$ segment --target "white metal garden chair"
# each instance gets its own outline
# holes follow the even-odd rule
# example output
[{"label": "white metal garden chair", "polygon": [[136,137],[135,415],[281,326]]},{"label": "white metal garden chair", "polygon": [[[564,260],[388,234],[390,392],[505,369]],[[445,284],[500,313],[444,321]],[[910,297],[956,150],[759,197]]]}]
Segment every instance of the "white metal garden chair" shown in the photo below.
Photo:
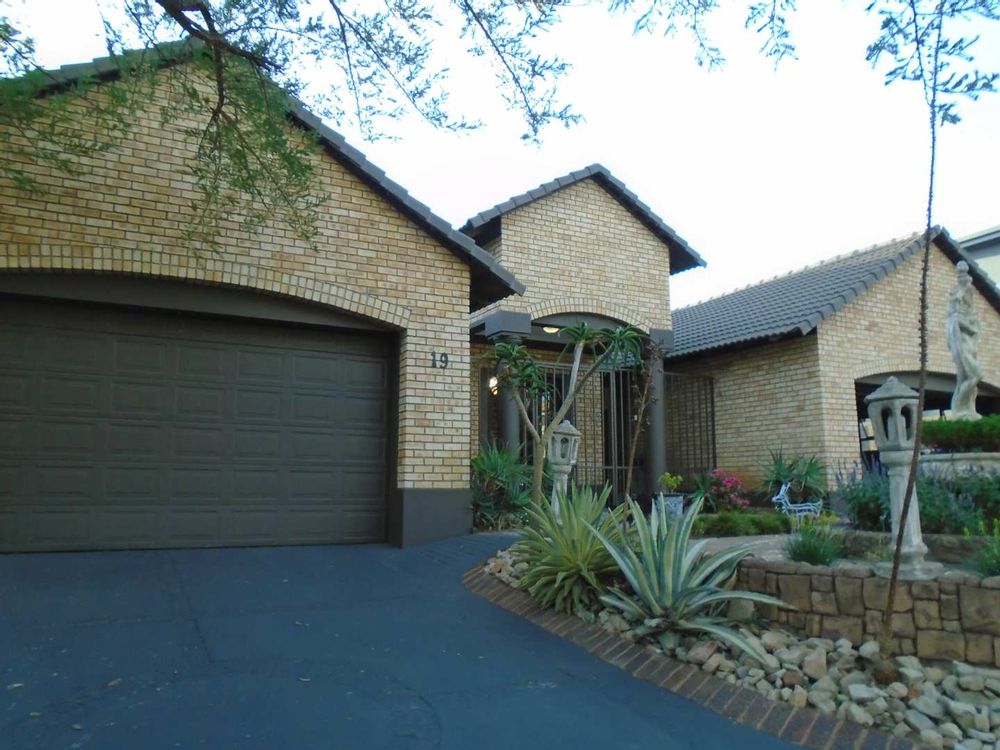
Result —
[{"label": "white metal garden chair", "polygon": [[790,483],[784,482],[777,494],[772,497],[771,501],[779,511],[794,518],[796,527],[800,526],[802,518],[807,517],[817,518],[821,515],[823,508],[823,501],[818,501],[794,503],[790,501]]}]

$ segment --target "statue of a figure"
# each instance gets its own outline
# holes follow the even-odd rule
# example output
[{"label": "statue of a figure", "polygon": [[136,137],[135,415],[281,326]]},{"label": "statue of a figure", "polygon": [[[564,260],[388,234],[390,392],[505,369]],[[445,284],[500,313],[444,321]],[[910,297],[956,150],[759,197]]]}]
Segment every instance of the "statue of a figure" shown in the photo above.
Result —
[{"label": "statue of a figure", "polygon": [[974,306],[974,292],[968,264],[964,261],[957,263],[958,281],[950,296],[947,321],[947,335],[949,348],[955,365],[956,385],[951,404],[952,419],[979,419],[980,415],[976,411],[976,400],[978,385],[982,376],[977,350],[977,341],[980,328],[980,322]]}]

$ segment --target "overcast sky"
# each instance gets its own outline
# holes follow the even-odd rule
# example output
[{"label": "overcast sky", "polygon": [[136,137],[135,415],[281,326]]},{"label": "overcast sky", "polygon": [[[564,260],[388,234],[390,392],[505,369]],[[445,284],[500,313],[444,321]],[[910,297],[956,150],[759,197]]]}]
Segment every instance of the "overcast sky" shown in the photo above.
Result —
[{"label": "overcast sky", "polygon": [[[777,71],[757,53],[760,40],[742,29],[743,2],[714,19],[709,26],[728,63],[720,72],[698,68],[688,39],[632,34],[630,25],[594,5],[568,8],[565,22],[545,40],[574,66],[561,85],[561,94],[586,120],[569,130],[557,126],[545,131],[540,146],[521,142],[522,124],[506,113],[492,92],[493,82],[476,74],[459,52],[447,52],[454,67],[462,72],[453,95],[489,124],[465,136],[435,131],[412,117],[392,127],[399,140],[364,143],[356,133],[329,122],[390,176],[456,227],[473,214],[546,181],[594,162],[605,164],[704,257],[709,267],[672,277],[673,307],[691,303],[774,275],[923,228],[928,151],[927,118],[920,87],[908,82],[885,87],[882,74],[865,61],[866,48],[877,32],[877,21],[863,14],[864,1],[810,0],[793,18],[791,26],[800,59],[783,62]],[[959,238],[1000,224],[1000,94],[988,94],[978,101],[961,102],[962,123],[943,128],[940,138],[936,220]],[[97,14],[90,0],[38,0],[29,4],[43,65],[61,65],[105,54]],[[981,68],[1000,71],[1000,28],[987,28],[975,54]]]}]

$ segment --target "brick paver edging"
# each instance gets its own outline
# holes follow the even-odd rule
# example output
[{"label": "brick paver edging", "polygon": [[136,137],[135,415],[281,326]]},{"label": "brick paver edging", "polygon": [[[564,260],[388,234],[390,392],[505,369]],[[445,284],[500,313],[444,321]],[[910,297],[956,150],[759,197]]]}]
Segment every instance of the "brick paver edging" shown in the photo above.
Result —
[{"label": "brick paver edging", "polygon": [[868,729],[807,707],[801,708],[770,700],[753,690],[731,684],[694,666],[650,651],[577,617],[542,608],[524,592],[511,587],[489,574],[479,565],[463,575],[463,582],[470,591],[547,630],[582,647],[602,659],[637,677],[689,699],[735,722],[753,727],[762,732],[814,750],[916,750],[922,746],[906,739],[895,738],[879,730]]}]

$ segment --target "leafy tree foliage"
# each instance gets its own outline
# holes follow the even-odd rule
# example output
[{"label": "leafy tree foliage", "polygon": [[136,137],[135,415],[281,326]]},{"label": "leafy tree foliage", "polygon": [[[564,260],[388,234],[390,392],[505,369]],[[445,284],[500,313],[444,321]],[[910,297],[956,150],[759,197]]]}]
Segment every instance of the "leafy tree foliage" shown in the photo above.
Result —
[{"label": "leafy tree foliage", "polygon": [[[94,79],[73,80],[36,64],[34,41],[22,33],[10,0],[0,0],[0,129],[17,135],[0,154],[0,174],[27,190],[42,186],[25,166],[24,156],[71,174],[84,169],[88,157],[119,144],[135,111],[149,103],[156,71],[181,56],[190,62],[171,69],[172,104],[181,114],[200,115],[203,124],[187,133],[198,148],[188,167],[199,190],[192,238],[210,246],[222,220],[237,220],[250,228],[270,218],[284,221],[299,237],[312,238],[323,197],[311,179],[309,140],[287,131],[288,95],[301,98],[311,110],[338,125],[354,124],[369,138],[385,135],[390,122],[409,110],[442,129],[464,130],[480,125],[475,116],[449,102],[448,64],[433,52],[438,41],[459,39],[469,54],[486,62],[496,75],[494,89],[512,111],[522,115],[527,139],[539,139],[548,124],[575,124],[579,116],[558,98],[557,83],[568,67],[562,58],[545,50],[544,36],[564,15],[566,3],[553,0],[395,0],[375,4],[357,0],[111,0],[104,2],[106,39],[117,85],[96,90]],[[883,17],[882,33],[869,50],[870,60],[894,59],[886,79],[922,79],[927,66],[925,39],[935,33],[934,14],[923,7],[939,8],[942,18],[997,18],[997,0],[873,0],[867,10]],[[688,33],[696,44],[696,61],[711,68],[725,60],[706,32],[706,19],[721,5],[717,0],[609,0],[608,12],[633,20],[636,33]],[[762,37],[761,53],[777,62],[796,53],[786,22],[796,0],[751,0],[747,5],[746,27]],[[975,39],[962,37],[938,45],[947,74],[940,79],[942,91],[975,95],[994,86],[996,74],[966,71]],[[196,55],[167,44],[180,39],[199,43]],[[941,118],[957,118],[953,104],[942,104]],[[91,117],[88,127],[79,127],[80,116]]]}]

